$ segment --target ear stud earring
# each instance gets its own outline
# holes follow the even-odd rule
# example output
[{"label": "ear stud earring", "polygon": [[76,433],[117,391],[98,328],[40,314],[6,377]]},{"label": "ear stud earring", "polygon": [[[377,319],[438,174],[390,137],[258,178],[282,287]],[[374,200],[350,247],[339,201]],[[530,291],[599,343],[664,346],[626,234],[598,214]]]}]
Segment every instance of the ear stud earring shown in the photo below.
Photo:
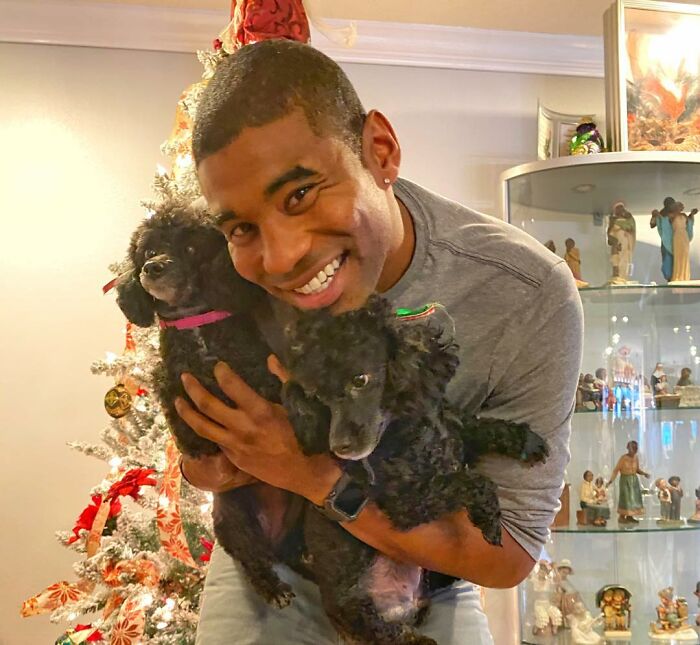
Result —
[{"label": "ear stud earring", "polygon": [[392,181],[388,178],[384,178],[383,181],[385,185],[389,185],[391,182]]}]

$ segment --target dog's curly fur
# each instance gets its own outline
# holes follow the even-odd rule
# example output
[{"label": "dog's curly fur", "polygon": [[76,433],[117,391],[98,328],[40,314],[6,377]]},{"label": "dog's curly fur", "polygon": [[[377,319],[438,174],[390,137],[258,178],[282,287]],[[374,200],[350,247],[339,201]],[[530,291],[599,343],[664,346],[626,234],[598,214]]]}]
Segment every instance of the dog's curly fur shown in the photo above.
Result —
[{"label": "dog's curly fur", "polygon": [[[322,310],[305,314],[288,330],[289,344],[288,368],[292,379],[285,386],[283,398],[291,419],[303,419],[305,423],[294,423],[301,447],[308,454],[331,451],[343,458],[342,467],[365,486],[365,492],[399,530],[407,530],[464,508],[490,544],[501,544],[500,514],[495,484],[471,468],[482,454],[494,451],[531,464],[546,459],[547,444],[524,424],[459,415],[447,404],[444,391],[459,365],[455,345],[442,339],[441,331],[430,324],[400,322],[384,299],[373,295],[365,308],[336,316]],[[384,644],[430,642],[409,627],[419,621],[425,597],[397,623],[385,620],[374,602],[368,576],[382,556],[341,529],[333,533],[318,529],[319,519],[307,513],[305,532],[309,552],[315,557],[315,574],[328,612],[342,635],[361,642]],[[455,579],[433,574],[427,585],[440,586]],[[330,424],[327,412],[314,424],[314,409],[330,409]],[[335,554],[331,560],[321,557],[326,551]]]},{"label": "dog's curly fur", "polygon": [[[167,203],[161,205],[153,216],[142,223],[133,234],[128,252],[128,262],[131,266],[117,281],[118,304],[130,322],[146,328],[157,320],[173,320],[212,310],[230,311],[232,316],[218,322],[191,329],[163,328],[160,337],[161,364],[155,374],[155,388],[180,451],[194,457],[215,454],[220,450],[216,444],[197,435],[179,416],[174,407],[176,397],[187,398],[179,376],[184,372],[190,372],[211,392],[230,405],[235,405],[222,393],[212,373],[217,360],[225,361],[249,384],[268,400],[280,402],[280,382],[266,370],[266,358],[271,352],[261,335],[252,314],[264,305],[266,296],[262,290],[241,278],[232,266],[224,237],[205,217],[190,209]],[[280,551],[288,550],[287,558],[294,559],[300,555],[301,545],[292,539],[275,549],[263,530],[257,517],[255,494],[250,486],[214,495],[213,507],[214,529],[218,541],[229,554],[240,562],[251,584],[267,602],[280,606],[287,605],[293,596],[290,586],[279,579],[271,565],[280,558]]]}]

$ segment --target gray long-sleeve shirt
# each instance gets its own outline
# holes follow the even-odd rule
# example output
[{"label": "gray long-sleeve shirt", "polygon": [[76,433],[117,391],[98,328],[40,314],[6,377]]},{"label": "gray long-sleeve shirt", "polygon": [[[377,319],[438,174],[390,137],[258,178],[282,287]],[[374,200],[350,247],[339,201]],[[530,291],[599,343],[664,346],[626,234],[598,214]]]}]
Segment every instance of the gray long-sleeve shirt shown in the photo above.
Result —
[{"label": "gray long-sleeve shirt", "polygon": [[480,416],[524,422],[548,441],[551,453],[546,463],[529,468],[504,457],[486,456],[476,469],[497,483],[504,527],[533,558],[538,559],[554,514],[558,509],[564,471],[569,459],[570,422],[581,359],[582,339],[582,307],[571,272],[565,263],[528,234],[496,218],[476,212],[434,194],[402,178],[394,185],[394,192],[412,215],[417,242],[410,266],[398,283],[383,295],[399,307],[416,308],[434,301],[444,305],[455,323],[455,339],[459,346],[460,367],[447,392],[452,402]]}]

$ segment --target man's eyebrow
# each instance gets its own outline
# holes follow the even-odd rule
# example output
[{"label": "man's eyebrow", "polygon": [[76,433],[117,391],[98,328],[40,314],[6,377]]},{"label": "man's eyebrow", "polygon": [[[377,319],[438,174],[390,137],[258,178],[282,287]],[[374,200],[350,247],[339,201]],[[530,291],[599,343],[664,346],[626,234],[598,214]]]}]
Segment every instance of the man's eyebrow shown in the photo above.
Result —
[{"label": "man's eyebrow", "polygon": [[298,165],[279,176],[268,184],[268,185],[264,190],[265,197],[270,197],[287,183],[308,177],[313,176],[318,174],[317,171]]},{"label": "man's eyebrow", "polygon": [[215,226],[219,227],[229,220],[237,219],[237,216],[234,211],[230,210],[222,212],[215,217]]}]

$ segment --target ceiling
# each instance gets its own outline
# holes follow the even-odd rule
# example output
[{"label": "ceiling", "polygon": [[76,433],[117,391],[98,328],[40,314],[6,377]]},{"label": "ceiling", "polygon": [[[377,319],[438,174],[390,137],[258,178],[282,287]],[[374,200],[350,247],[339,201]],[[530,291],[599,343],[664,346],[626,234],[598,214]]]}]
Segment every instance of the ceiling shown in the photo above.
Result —
[{"label": "ceiling", "polygon": [[[602,35],[603,13],[612,4],[612,0],[401,0],[304,0],[305,5],[316,15],[327,18],[434,24],[490,29],[598,36]],[[95,2],[140,5],[221,11],[224,16],[229,12],[230,0],[91,0]],[[688,4],[700,4],[700,0],[679,0]]]}]

